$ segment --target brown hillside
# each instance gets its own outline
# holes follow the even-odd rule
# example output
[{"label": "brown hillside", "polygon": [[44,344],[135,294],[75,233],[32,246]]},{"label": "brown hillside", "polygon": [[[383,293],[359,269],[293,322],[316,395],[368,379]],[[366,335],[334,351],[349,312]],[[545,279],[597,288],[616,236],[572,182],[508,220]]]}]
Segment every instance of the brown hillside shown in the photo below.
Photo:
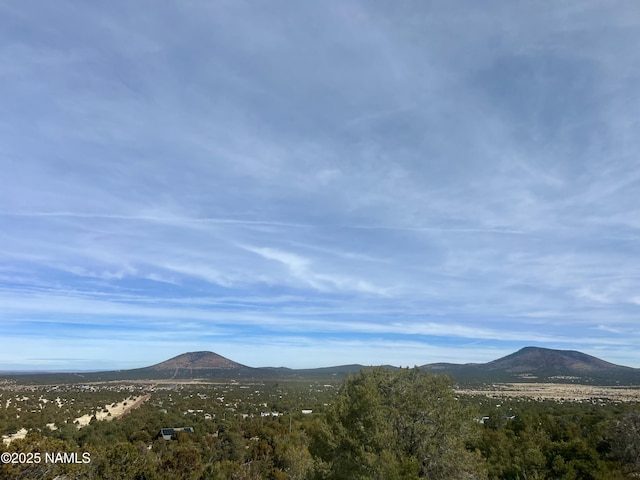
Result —
[{"label": "brown hillside", "polygon": [[517,352],[486,364],[486,368],[492,370],[501,370],[513,373],[533,372],[559,373],[579,375],[584,374],[604,372],[621,367],[592,356],[577,351],[557,350],[535,347],[525,347]]},{"label": "brown hillside", "polygon": [[223,369],[225,370],[244,369],[248,367],[235,362],[215,353],[207,351],[201,351],[197,352],[190,352],[182,354],[147,368],[160,371],[169,370],[183,369],[200,370]]}]

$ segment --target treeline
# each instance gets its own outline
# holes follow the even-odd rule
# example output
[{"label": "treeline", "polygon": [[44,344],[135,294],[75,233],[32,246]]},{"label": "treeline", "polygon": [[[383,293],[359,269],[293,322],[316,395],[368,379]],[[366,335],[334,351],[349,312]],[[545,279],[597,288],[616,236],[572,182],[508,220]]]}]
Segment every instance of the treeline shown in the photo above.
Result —
[{"label": "treeline", "polygon": [[494,414],[486,421],[480,438],[472,444],[486,460],[489,478],[502,479],[613,479],[636,478],[640,470],[640,411],[637,406],[614,404],[606,406],[589,404],[569,403],[560,404],[552,401],[521,403],[502,403],[501,410],[515,413],[515,418],[509,419],[513,414]]},{"label": "treeline", "polygon": [[[334,480],[489,479],[616,479],[637,478],[640,473],[640,410],[638,405],[619,404],[599,405],[571,403],[504,401],[499,402],[485,398],[457,397],[448,378],[410,369],[397,370],[373,369],[347,379],[320,414],[302,415],[299,406],[305,404],[302,394],[277,396],[278,406],[285,415],[266,417],[255,415],[244,418],[226,407],[215,411],[211,420],[183,414],[192,397],[183,394],[179,408],[165,408],[161,414],[155,399],[120,419],[109,422],[93,421],[81,430],[68,423],[53,431],[43,429],[0,449],[11,454],[57,452],[77,453],[78,463],[0,463],[0,478],[15,479],[197,479]],[[193,433],[177,432],[171,441],[157,436],[162,427],[193,426]],[[90,453],[90,462],[82,463],[84,451]]]}]

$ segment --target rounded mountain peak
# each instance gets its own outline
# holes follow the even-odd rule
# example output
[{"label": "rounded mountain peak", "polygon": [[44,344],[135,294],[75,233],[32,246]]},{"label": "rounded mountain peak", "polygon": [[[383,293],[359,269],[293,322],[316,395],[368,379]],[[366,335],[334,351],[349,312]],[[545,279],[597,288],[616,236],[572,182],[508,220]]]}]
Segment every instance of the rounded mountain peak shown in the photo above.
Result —
[{"label": "rounded mountain peak", "polygon": [[188,352],[177,356],[165,361],[152,366],[151,368],[155,370],[195,369],[197,370],[210,369],[235,369],[248,368],[245,366],[235,362],[213,352],[207,351],[200,351],[196,352]]}]

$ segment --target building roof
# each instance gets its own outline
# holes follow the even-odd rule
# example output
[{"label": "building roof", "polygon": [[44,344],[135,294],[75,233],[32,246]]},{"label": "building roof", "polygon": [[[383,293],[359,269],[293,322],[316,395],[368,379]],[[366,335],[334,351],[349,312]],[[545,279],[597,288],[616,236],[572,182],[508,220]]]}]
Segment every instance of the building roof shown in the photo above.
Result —
[{"label": "building roof", "polygon": [[166,440],[170,440],[176,432],[182,431],[186,433],[193,433],[194,431],[193,427],[167,427],[160,429],[159,436],[162,436]]}]

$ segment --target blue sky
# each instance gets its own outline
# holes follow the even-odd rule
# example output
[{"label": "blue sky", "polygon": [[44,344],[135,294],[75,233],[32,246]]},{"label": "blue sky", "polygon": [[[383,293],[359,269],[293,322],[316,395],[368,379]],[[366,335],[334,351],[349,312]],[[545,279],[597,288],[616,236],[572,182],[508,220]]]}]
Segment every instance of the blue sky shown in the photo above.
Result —
[{"label": "blue sky", "polygon": [[490,361],[527,345],[580,350],[616,363],[640,367],[640,49],[640,4],[634,1],[490,2],[269,1],[91,2],[52,1],[0,4],[0,369],[107,369],[145,366],[187,351],[210,350],[250,366],[316,367],[348,363],[412,365],[441,361]]}]

